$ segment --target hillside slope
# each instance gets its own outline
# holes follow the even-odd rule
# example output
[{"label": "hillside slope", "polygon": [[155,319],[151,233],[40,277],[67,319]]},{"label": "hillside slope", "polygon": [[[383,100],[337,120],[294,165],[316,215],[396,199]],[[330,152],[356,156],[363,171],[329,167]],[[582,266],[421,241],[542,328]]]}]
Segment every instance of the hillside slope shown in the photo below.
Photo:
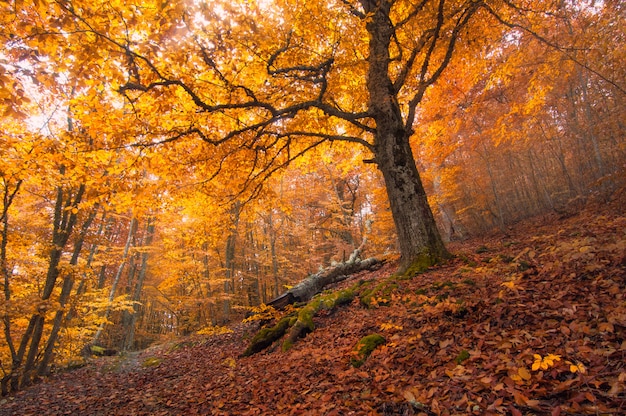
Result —
[{"label": "hillside slope", "polygon": [[[587,211],[565,220],[549,217],[521,223],[507,234],[451,245],[455,260],[409,279],[393,276],[394,263],[372,273],[362,273],[341,283],[343,288],[376,278],[375,285],[387,288],[366,307],[357,297],[351,304],[314,317],[315,331],[299,341],[286,353],[275,347],[246,358],[240,357],[254,331],[254,323],[237,325],[232,333],[210,337],[192,336],[174,344],[152,348],[130,358],[101,358],[80,369],[59,374],[12,397],[0,398],[0,415],[193,415],[312,415],[555,414],[626,414],[626,216],[606,210],[602,213]],[[386,339],[358,369],[350,364],[355,344],[366,335],[378,333]]]}]

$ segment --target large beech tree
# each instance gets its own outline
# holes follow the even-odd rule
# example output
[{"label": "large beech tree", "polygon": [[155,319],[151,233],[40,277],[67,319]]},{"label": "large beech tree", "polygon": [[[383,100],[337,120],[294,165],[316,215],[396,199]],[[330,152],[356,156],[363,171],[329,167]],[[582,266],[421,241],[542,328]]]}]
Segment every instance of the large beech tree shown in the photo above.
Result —
[{"label": "large beech tree", "polygon": [[[39,18],[33,22],[32,36],[47,41],[45,50],[56,56],[63,47],[51,51],[50,40],[57,31],[56,42],[69,44],[75,58],[57,57],[73,72],[72,61],[92,60],[93,66],[81,67],[89,90],[102,83],[118,91],[127,100],[120,127],[141,140],[134,145],[151,146],[194,138],[215,146],[200,159],[209,160],[214,166],[211,177],[221,175],[232,182],[230,198],[255,197],[266,178],[306,152],[322,144],[343,141],[363,147],[372,155],[365,160],[377,164],[384,178],[402,257],[402,269],[414,264],[424,268],[449,256],[437,229],[410,146],[419,107],[428,89],[441,77],[460,44],[466,55],[487,42],[498,43],[507,29],[531,28],[538,17],[549,16],[514,2],[467,0],[334,0],[279,0],[254,2],[162,2],[134,4],[105,1],[61,1],[36,5]],[[566,2],[550,3],[540,7],[565,7]],[[517,23],[519,15],[529,17]]]},{"label": "large beech tree", "polygon": [[365,147],[372,155],[366,161],[376,163],[383,175],[398,236],[403,269],[418,261],[422,267],[434,264],[448,255],[438,231],[411,151],[410,142],[418,107],[426,91],[441,75],[451,60],[455,47],[483,5],[481,1],[341,1],[334,2],[302,1],[281,1],[242,5],[218,2],[183,6],[175,2],[148,7],[128,6],[122,9],[109,2],[98,4],[57,3],[73,28],[72,33],[79,33],[95,47],[108,49],[117,62],[108,74],[117,89],[133,106],[133,116],[140,118],[145,145],[181,140],[187,136],[195,136],[215,146],[215,175],[220,174],[228,159],[238,160],[239,177],[232,188],[253,195],[268,176],[312,148],[327,142],[344,141]]}]

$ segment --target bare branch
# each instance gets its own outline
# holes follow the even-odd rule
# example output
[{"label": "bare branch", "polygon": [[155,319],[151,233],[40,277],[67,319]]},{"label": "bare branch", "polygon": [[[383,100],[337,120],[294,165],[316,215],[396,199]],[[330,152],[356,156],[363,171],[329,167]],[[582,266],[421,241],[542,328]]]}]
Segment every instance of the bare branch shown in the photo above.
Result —
[{"label": "bare branch", "polygon": [[340,0],[343,4],[347,6],[350,13],[355,16],[362,19],[366,18],[365,14],[360,11],[351,3],[347,0]]},{"label": "bare branch", "polygon": [[436,82],[450,63],[461,30],[467,25],[474,14],[484,5],[482,1],[470,0],[470,4],[464,9],[456,21],[449,39],[444,57],[437,67],[430,76],[427,76],[430,68],[432,55],[443,24],[443,6],[444,0],[440,0],[440,6],[438,16],[438,23],[433,33],[433,38],[428,52],[423,63],[420,75],[420,84],[416,93],[410,101],[406,123],[407,130],[410,131],[414,122],[416,107],[421,101],[428,87]]},{"label": "bare branch", "polygon": [[415,61],[417,57],[421,52],[428,41],[433,41],[432,37],[434,34],[435,29],[431,29],[424,31],[418,42],[418,44],[412,49],[411,54],[394,83],[394,89],[395,93],[398,93],[404,84],[406,80],[408,75],[413,68]]}]

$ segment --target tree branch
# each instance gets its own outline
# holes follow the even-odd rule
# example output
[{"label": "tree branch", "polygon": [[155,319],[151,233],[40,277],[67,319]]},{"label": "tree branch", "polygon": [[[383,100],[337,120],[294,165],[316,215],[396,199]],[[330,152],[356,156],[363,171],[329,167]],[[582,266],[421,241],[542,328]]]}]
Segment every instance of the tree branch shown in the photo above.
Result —
[{"label": "tree branch", "polygon": [[[568,48],[559,45],[547,39],[531,29],[523,25],[507,21],[503,18],[489,6],[485,4],[485,9],[502,24],[512,29],[517,29],[527,33],[542,43],[560,52],[573,62],[588,71],[600,78],[602,80],[616,88],[620,92],[626,96],[626,87],[622,87],[614,81],[601,74],[600,72],[592,68],[568,52]],[[517,9],[519,8],[508,1],[504,2],[511,7]]]},{"label": "tree branch", "polygon": [[459,17],[456,21],[449,39],[444,57],[437,68],[428,76],[428,72],[431,62],[432,55],[435,49],[437,41],[444,23],[444,15],[443,6],[444,0],[440,0],[438,15],[438,23],[434,30],[431,44],[424,61],[421,69],[419,86],[416,93],[409,102],[409,108],[406,123],[407,132],[411,130],[415,117],[416,106],[421,102],[428,87],[435,83],[440,77],[450,62],[461,30],[467,25],[473,15],[484,5],[482,1],[470,0],[470,4],[464,9]]}]

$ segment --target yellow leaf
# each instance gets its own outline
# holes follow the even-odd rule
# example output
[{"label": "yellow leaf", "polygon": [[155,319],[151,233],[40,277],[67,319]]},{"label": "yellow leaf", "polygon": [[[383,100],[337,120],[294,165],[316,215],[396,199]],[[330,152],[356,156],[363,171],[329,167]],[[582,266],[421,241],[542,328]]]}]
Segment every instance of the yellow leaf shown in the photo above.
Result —
[{"label": "yellow leaf", "polygon": [[383,323],[380,325],[380,329],[383,330],[402,330],[403,328],[402,326],[396,325],[392,323]]},{"label": "yellow leaf", "polygon": [[532,371],[536,371],[540,369],[545,370],[553,366],[556,361],[560,361],[560,356],[552,354],[548,354],[547,356],[542,358],[542,356],[538,354],[534,354],[534,361],[531,367]]},{"label": "yellow leaf", "polygon": [[571,364],[570,367],[570,371],[573,373],[580,372],[578,373],[585,374],[586,372],[586,368],[582,363],[578,362],[575,363],[577,364]]},{"label": "yellow leaf", "polygon": [[234,358],[230,357],[229,357],[222,361],[222,364],[231,368],[235,368],[236,366],[236,361]]},{"label": "yellow leaf", "polygon": [[515,289],[515,282],[513,281],[508,281],[501,284],[501,285],[513,290]]},{"label": "yellow leaf", "polygon": [[527,381],[531,379],[531,375],[525,367],[522,367],[518,369],[518,374],[520,377],[522,379]]}]

